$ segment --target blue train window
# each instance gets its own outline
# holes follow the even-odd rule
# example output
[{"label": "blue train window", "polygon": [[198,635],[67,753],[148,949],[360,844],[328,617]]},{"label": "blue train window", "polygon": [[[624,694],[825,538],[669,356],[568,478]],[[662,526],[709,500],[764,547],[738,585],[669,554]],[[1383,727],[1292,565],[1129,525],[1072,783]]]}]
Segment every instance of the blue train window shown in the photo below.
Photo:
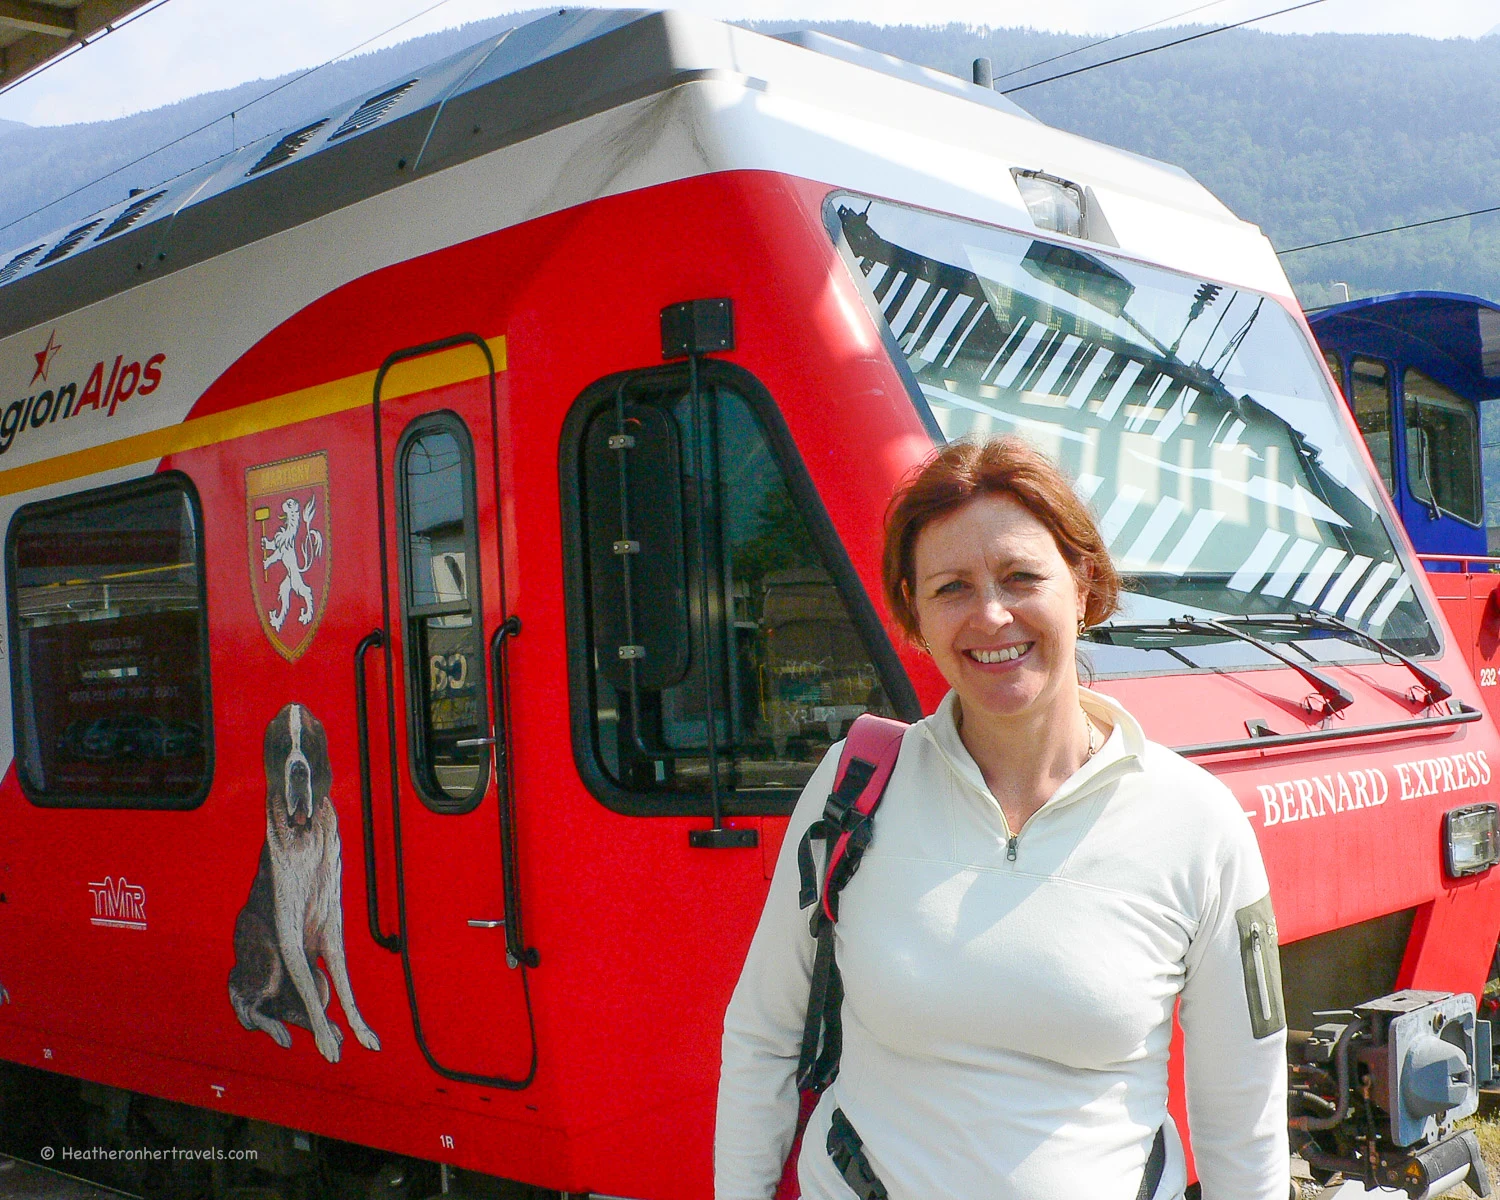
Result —
[{"label": "blue train window", "polygon": [[1366,442],[1388,492],[1395,492],[1395,483],[1391,446],[1392,414],[1393,402],[1390,369],[1379,360],[1357,356],[1351,360],[1352,400],[1356,422]]},{"label": "blue train window", "polygon": [[1408,485],[1414,498],[1475,526],[1482,522],[1483,505],[1480,481],[1480,450],[1479,421],[1476,406],[1416,369],[1407,369],[1403,377]]}]

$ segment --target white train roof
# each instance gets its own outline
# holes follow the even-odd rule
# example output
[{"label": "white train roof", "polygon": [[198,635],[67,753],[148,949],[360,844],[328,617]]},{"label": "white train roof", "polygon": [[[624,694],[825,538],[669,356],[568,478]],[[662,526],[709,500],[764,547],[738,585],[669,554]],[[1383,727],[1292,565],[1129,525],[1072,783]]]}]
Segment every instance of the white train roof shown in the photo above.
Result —
[{"label": "white train roof", "polygon": [[[79,221],[0,253],[0,339],[268,237],[508,148],[535,145],[535,170],[543,176],[563,169],[547,150],[549,132],[628,110],[633,136],[615,147],[611,170],[596,170],[592,191],[528,184],[526,211],[498,203],[490,223],[454,231],[454,240],[601,195],[708,172],[741,169],[778,171],[1024,230],[1033,226],[1011,173],[1016,168],[1047,172],[1090,189],[1118,253],[1286,297],[1291,293],[1268,241],[1178,168],[1048,127],[991,89],[811,32],[769,37],[680,12],[569,9],[509,31],[324,113]],[[499,156],[513,174],[517,161],[512,153]]]}]

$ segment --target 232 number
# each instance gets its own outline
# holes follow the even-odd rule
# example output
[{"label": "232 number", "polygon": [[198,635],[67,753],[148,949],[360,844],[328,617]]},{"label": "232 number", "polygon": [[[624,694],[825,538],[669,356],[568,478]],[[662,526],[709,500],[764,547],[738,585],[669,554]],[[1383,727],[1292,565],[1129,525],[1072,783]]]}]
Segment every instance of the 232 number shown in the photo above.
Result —
[{"label": "232 number", "polygon": [[1500,683],[1500,679],[1497,679],[1497,668],[1481,668],[1479,674],[1479,682],[1481,687],[1493,687]]}]

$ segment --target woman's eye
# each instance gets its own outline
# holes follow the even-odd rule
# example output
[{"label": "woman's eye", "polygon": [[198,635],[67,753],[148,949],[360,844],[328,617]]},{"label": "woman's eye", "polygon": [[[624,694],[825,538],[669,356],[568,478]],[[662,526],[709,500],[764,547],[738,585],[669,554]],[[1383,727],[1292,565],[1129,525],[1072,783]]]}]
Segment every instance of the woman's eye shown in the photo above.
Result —
[{"label": "woman's eye", "polygon": [[964,588],[964,583],[960,580],[952,580],[939,586],[936,590],[934,594],[939,596],[956,594]]}]

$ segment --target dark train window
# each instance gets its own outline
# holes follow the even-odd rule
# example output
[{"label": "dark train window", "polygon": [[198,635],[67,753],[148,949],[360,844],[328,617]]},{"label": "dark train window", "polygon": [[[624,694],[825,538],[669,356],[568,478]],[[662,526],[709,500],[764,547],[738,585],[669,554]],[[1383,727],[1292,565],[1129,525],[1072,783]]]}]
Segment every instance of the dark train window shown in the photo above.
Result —
[{"label": "dark train window", "polygon": [[1415,369],[1407,369],[1403,377],[1408,482],[1413,498],[1476,526],[1482,523],[1483,505],[1480,483],[1480,433],[1477,406]]},{"label": "dark train window", "polygon": [[695,405],[686,370],[663,369],[609,381],[585,394],[569,419],[562,461],[569,553],[575,745],[584,775],[601,801],[627,812],[698,813],[710,808],[710,738],[724,812],[786,812],[824,754],[862,711],[893,712],[885,681],[900,675],[890,645],[831,532],[815,538],[811,522],[826,519],[806,483],[794,489],[762,421],[770,402],[743,374],[707,364]]},{"label": "dark train window", "polygon": [[207,796],[212,770],[209,669],[200,511],[195,489],[185,476],[170,474],[21,507],[10,522],[6,546],[13,719],[18,776],[23,791],[34,804],[60,807],[191,808]]},{"label": "dark train window", "polygon": [[401,580],[407,666],[410,758],[417,792],[430,807],[444,812],[466,812],[480,802],[487,779],[489,756],[486,675],[482,630],[472,442],[462,422],[453,414],[441,413],[421,418],[406,430],[397,451],[398,503],[401,525]]},{"label": "dark train window", "polygon": [[1390,371],[1384,362],[1355,355],[1350,364],[1353,408],[1357,426],[1364,438],[1387,491],[1394,494],[1394,475],[1391,444],[1393,398]]},{"label": "dark train window", "polygon": [[1347,397],[1347,388],[1345,382],[1342,360],[1338,352],[1331,350],[1325,350],[1323,356],[1337,388],[1341,395]]}]

